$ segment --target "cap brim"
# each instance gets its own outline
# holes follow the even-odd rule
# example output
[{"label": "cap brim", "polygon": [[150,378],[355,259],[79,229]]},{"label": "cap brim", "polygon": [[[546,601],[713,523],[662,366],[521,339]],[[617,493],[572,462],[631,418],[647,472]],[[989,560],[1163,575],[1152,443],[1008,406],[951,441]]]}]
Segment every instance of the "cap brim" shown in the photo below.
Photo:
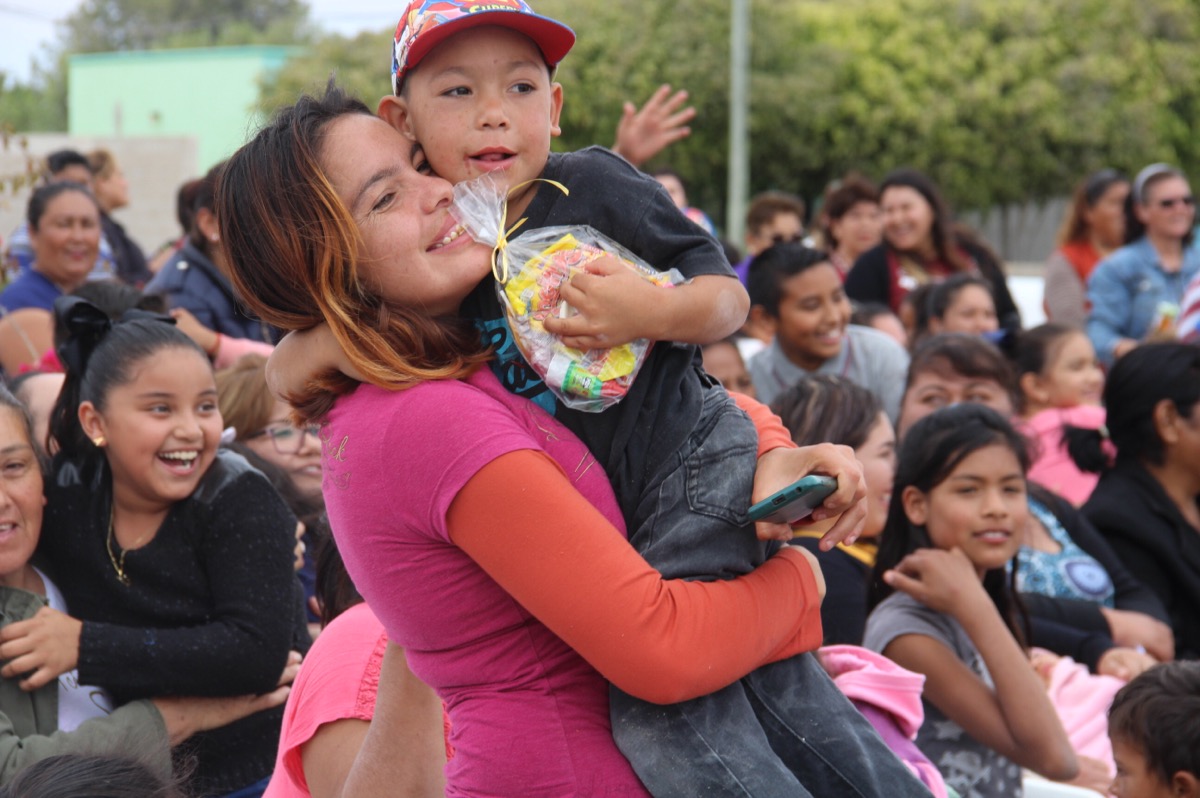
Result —
[{"label": "cap brim", "polygon": [[403,74],[407,74],[421,62],[431,49],[450,36],[467,29],[482,26],[498,26],[519,32],[529,37],[539,48],[547,64],[552,67],[557,66],[568,53],[575,42],[575,34],[569,27],[546,17],[522,12],[498,10],[475,13],[442,23],[418,36],[409,52]]}]

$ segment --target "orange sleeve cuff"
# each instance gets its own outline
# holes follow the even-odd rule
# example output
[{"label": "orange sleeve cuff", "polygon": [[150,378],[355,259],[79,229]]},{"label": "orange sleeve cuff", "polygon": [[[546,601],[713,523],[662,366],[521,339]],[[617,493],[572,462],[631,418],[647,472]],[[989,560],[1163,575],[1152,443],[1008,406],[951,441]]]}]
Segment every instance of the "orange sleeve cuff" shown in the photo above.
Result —
[{"label": "orange sleeve cuff", "polygon": [[772,412],[770,408],[754,399],[736,392],[730,392],[730,395],[738,406],[748,415],[758,431],[759,442],[758,447],[758,457],[775,448],[797,448],[797,444],[792,439],[789,432],[784,425],[779,417]]}]

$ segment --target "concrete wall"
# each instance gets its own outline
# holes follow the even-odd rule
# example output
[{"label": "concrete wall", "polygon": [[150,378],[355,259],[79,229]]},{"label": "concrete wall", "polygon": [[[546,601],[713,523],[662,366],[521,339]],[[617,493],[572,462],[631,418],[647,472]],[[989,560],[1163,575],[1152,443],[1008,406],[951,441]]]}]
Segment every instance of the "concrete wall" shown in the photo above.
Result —
[{"label": "concrete wall", "polygon": [[69,132],[74,136],[190,136],[198,140],[198,169],[202,172],[232,153],[262,121],[253,110],[262,76],[278,68],[299,49],[282,46],[233,47],[105,53],[76,55],[69,58],[69,87],[68,108]]},{"label": "concrete wall", "polygon": [[[130,206],[116,212],[114,216],[149,255],[164,241],[179,234],[175,213],[176,192],[182,183],[200,175],[197,140],[193,137],[129,137],[115,138],[58,134],[28,134],[25,152],[13,141],[5,148],[0,148],[0,175],[11,176],[23,173],[28,158],[39,160],[51,151],[64,148],[76,149],[84,153],[98,147],[105,147],[113,152],[130,182]],[[0,196],[0,237],[6,238],[24,217],[30,192],[27,188],[13,194],[5,192]]]}]

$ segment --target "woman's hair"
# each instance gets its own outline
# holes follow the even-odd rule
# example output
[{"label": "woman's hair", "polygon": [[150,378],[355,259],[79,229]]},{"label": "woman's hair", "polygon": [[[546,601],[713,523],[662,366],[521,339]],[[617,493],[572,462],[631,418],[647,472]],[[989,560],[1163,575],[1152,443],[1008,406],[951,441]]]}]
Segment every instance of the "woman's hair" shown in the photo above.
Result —
[{"label": "woman's hair", "polygon": [[[112,320],[117,320],[127,311],[133,309],[141,310],[153,314],[166,314],[168,309],[166,300],[162,295],[144,293],[139,289],[117,280],[89,280],[72,291],[71,295],[84,299],[102,311]],[[54,343],[55,347],[61,345],[67,338],[69,334],[62,317],[55,315]]]},{"label": "woman's hair", "polygon": [[1057,236],[1057,245],[1060,247],[1070,243],[1086,241],[1090,234],[1090,227],[1086,219],[1086,212],[1094,207],[1113,185],[1128,183],[1128,178],[1115,169],[1107,168],[1093,173],[1079,183],[1076,187],[1066,214]]},{"label": "woman's hair", "polygon": [[[1117,462],[1143,462],[1160,465],[1165,461],[1166,450],[1157,428],[1154,417],[1155,408],[1164,400],[1171,402],[1180,416],[1190,417],[1200,401],[1200,346],[1182,343],[1155,343],[1142,345],[1117,360],[1107,377],[1104,390],[1104,404],[1106,408],[1106,430],[1117,451]],[[1097,430],[1068,427],[1063,430],[1068,452],[1079,467],[1085,471],[1102,472],[1110,466],[1109,459],[1103,448],[1105,430]]]},{"label": "woman's hair", "polygon": [[1170,784],[1175,774],[1182,771],[1200,777],[1200,662],[1180,660],[1158,665],[1147,670],[1122,687],[1113,698],[1108,715],[1110,737],[1130,745],[1145,757],[1147,768],[1165,784]]},{"label": "woman's hair", "polygon": [[33,763],[19,772],[8,785],[0,789],[0,798],[185,798],[185,793],[176,780],[158,775],[153,768],[135,758],[111,754],[97,755],[69,753],[49,757]]},{"label": "woman's hair", "polygon": [[969,264],[959,251],[956,238],[956,230],[950,209],[933,181],[922,173],[914,169],[898,169],[888,174],[880,185],[879,192],[881,198],[888,188],[897,187],[908,187],[918,192],[933,209],[933,222],[930,232],[933,245],[939,259],[957,271],[968,271]]},{"label": "woman's hair", "polygon": [[113,153],[109,150],[105,148],[98,148],[88,153],[87,158],[89,167],[94,177],[103,179],[109,177],[118,167],[117,161]]},{"label": "woman's hair", "polygon": [[89,401],[99,410],[104,411],[111,390],[132,381],[138,364],[163,349],[180,348],[192,350],[207,361],[207,357],[201,348],[176,327],[172,319],[134,311],[127,312],[121,321],[114,322],[102,311],[84,300],[68,296],[55,301],[55,312],[68,331],[67,339],[58,347],[57,352],[64,365],[66,376],[61,392],[51,413],[50,433],[64,456],[73,458],[88,457],[98,452],[85,433],[78,416],[78,410],[82,402]]},{"label": "woman's hair", "polygon": [[[7,387],[0,383],[0,408],[6,408],[16,416],[19,425],[27,442],[38,456],[40,462],[43,448],[36,443],[33,419],[28,407],[14,395],[20,384],[17,380],[13,380]],[[27,374],[35,374],[38,372],[27,372]],[[45,463],[40,463],[44,470]]]},{"label": "woman's hair", "polygon": [[334,619],[347,610],[364,601],[354,584],[345,566],[343,559],[332,535],[326,535],[318,546],[316,556],[316,575],[314,591],[319,606],[322,627],[328,626]]},{"label": "woman's hair", "polygon": [[30,231],[36,232],[51,202],[59,196],[69,192],[79,193],[87,197],[97,209],[99,214],[99,208],[93,195],[87,186],[80,183],[69,181],[60,181],[41,186],[34,190],[27,204],[26,219]]},{"label": "woman's hair", "polygon": [[[1130,244],[1146,234],[1146,225],[1137,217],[1136,206],[1146,206],[1150,188],[1163,180],[1174,177],[1186,180],[1186,176],[1181,170],[1164,163],[1156,163],[1142,169],[1136,177],[1125,204],[1125,243]],[[1190,245],[1194,237],[1194,226],[1183,238],[1184,247]]]},{"label": "woman's hair", "polygon": [[43,177],[46,182],[54,181],[54,176],[72,166],[82,166],[91,172],[92,168],[88,158],[78,151],[70,149],[62,149],[50,153],[46,156],[43,166]]},{"label": "woman's hair", "polygon": [[[242,299],[263,321],[285,331],[306,329],[325,322],[355,367],[370,383],[397,390],[428,380],[462,378],[488,358],[477,331],[464,319],[430,316],[424,311],[388,302],[361,282],[357,268],[361,243],[360,231],[323,169],[320,156],[330,124],[344,116],[358,114],[373,116],[365,105],[331,84],[322,97],[303,96],[296,104],[279,111],[271,122],[227,161],[216,190],[219,223],[231,263],[231,280]],[[289,397],[303,417],[320,417],[330,406],[332,395],[349,390],[355,384],[340,374],[325,374],[313,382],[314,392],[302,397]]]},{"label": "woman's hair", "polygon": [[961,273],[955,274],[936,284],[930,289],[927,300],[927,318],[943,319],[945,315],[960,293],[968,286],[976,286],[984,290],[989,297],[993,296],[991,283],[985,279],[973,273]]},{"label": "woman's hair", "polygon": [[176,195],[176,218],[183,233],[190,236],[193,221],[195,214],[195,206],[198,195],[203,188],[204,182],[203,178],[188,180],[180,186]]},{"label": "woman's hair", "polygon": [[811,375],[803,378],[782,394],[771,404],[771,408],[782,420],[796,445],[805,446],[826,442],[857,448],[863,444],[879,420],[883,405],[875,394],[846,378],[833,375]]},{"label": "woman's hair", "polygon": [[872,183],[860,175],[853,174],[838,182],[831,184],[825,195],[821,210],[824,221],[822,231],[827,248],[833,250],[840,246],[832,230],[832,222],[839,220],[852,210],[854,206],[861,203],[879,204],[879,192]]},{"label": "woman's hair", "polygon": [[[911,523],[904,508],[903,493],[909,486],[927,494],[947,479],[964,460],[976,451],[992,445],[1003,445],[1017,458],[1023,474],[1029,469],[1029,458],[1025,439],[1000,414],[982,405],[967,403],[941,409],[921,419],[908,431],[899,448],[896,475],[886,524],[880,538],[878,554],[869,586],[868,607],[874,608],[895,590],[882,579],[884,572],[895,567],[909,554],[921,548],[932,548],[933,544],[925,528]],[[989,570],[984,577],[983,584],[1009,629],[1023,646],[1028,637],[1022,610],[1016,597],[1015,583],[1017,564],[1015,558],[1007,575],[1004,569]]]},{"label": "woman's hair", "polygon": [[0,788],[0,798],[187,798],[179,778],[166,778],[156,773],[154,768],[132,756],[73,754],[59,754],[36,762],[20,771],[6,787]]},{"label": "woman's hair", "polygon": [[774,245],[756,255],[750,263],[747,281],[747,289],[752,305],[761,305],[771,317],[778,317],[780,303],[783,297],[782,285],[786,281],[821,263],[829,263],[829,255],[823,251],[809,248],[798,242],[782,242]]},{"label": "woman's hair", "polygon": [[754,196],[751,200],[747,211],[745,229],[753,235],[757,235],[779,215],[788,214],[795,215],[803,225],[806,219],[806,209],[804,201],[798,196],[781,191],[769,190]]},{"label": "woman's hair", "polygon": [[191,197],[190,214],[188,218],[187,233],[189,242],[207,257],[211,257],[211,250],[210,243],[197,223],[197,216],[202,209],[215,213],[215,189],[218,178],[224,165],[224,161],[215,165],[201,178],[188,185],[191,189]]},{"label": "woman's hair", "polygon": [[988,379],[994,381],[1007,391],[1015,406],[1015,382],[1011,366],[999,349],[978,336],[961,333],[944,333],[926,338],[917,345],[910,362],[905,387],[907,391],[922,373],[932,372],[945,377],[959,376],[975,379]]},{"label": "woman's hair", "polygon": [[250,354],[241,358],[233,365],[216,373],[219,406],[224,425],[236,429],[236,440],[243,441],[263,430],[271,419],[277,401],[267,385],[265,372],[267,360],[262,355]]}]

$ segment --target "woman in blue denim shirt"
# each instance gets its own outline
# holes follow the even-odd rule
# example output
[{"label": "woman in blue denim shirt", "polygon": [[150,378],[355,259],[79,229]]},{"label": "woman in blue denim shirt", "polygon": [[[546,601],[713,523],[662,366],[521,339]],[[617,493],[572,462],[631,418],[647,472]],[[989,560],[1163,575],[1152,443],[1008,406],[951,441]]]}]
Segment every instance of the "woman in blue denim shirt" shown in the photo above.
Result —
[{"label": "woman in blue denim shirt", "polygon": [[1173,337],[1173,327],[1186,285],[1200,270],[1200,252],[1190,247],[1195,219],[1195,200],[1185,176],[1175,168],[1159,163],[1147,167],[1138,174],[1126,205],[1126,244],[1099,264],[1088,281],[1088,293],[1092,308],[1087,324],[1087,332],[1101,360],[1106,366],[1150,337]]}]

